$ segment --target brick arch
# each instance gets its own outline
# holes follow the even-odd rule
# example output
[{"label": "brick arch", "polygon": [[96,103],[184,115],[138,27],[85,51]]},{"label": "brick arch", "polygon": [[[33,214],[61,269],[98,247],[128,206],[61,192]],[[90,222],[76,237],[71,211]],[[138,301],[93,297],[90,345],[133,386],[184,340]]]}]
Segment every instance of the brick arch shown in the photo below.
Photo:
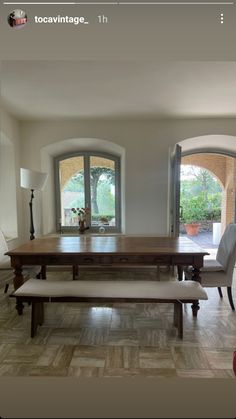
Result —
[{"label": "brick arch", "polygon": [[75,157],[71,157],[60,162],[60,167],[61,185],[62,189],[63,189],[68,181],[77,173],[81,170],[83,169],[83,157],[81,156],[77,156]]},{"label": "brick arch", "polygon": [[[61,161],[61,168],[60,172],[61,180],[61,184],[62,188],[64,188],[66,184],[70,179],[84,168],[83,163],[83,156],[79,155],[81,156],[78,156],[70,157]],[[93,156],[95,166],[96,164],[96,159],[97,161],[97,165],[101,167],[106,167],[114,168],[114,164],[112,160],[110,160],[107,158],[99,157],[95,155],[96,156]]]},{"label": "brick arch", "polygon": [[235,187],[236,183],[236,158],[221,154],[205,153],[201,153],[197,154],[191,154],[184,156],[181,160],[181,164],[186,164],[198,166],[210,171],[220,182],[222,186],[221,218],[222,232],[224,231],[227,225],[235,220],[235,203],[236,191]]},{"label": "brick arch", "polygon": [[225,188],[226,176],[226,170],[225,170],[228,157],[221,155],[211,154],[207,154],[203,153],[205,154],[195,154],[182,157],[181,164],[186,165],[191,165],[200,167],[209,171],[211,174],[215,176],[220,183],[223,190]]}]

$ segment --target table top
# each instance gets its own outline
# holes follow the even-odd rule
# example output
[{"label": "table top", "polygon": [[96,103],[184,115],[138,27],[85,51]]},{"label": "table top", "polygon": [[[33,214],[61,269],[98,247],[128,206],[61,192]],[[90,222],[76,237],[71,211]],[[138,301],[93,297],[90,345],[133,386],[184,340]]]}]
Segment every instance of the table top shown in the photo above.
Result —
[{"label": "table top", "polygon": [[146,237],[142,236],[130,236],[120,235],[116,236],[112,235],[94,236],[85,234],[77,236],[63,236],[55,237],[45,236],[28,242],[6,253],[10,256],[23,255],[34,255],[77,254],[91,255],[92,254],[101,254],[112,255],[116,254],[135,255],[158,255],[199,255],[203,256],[208,254],[205,250],[188,238],[182,237],[175,238],[164,236],[150,236]]}]

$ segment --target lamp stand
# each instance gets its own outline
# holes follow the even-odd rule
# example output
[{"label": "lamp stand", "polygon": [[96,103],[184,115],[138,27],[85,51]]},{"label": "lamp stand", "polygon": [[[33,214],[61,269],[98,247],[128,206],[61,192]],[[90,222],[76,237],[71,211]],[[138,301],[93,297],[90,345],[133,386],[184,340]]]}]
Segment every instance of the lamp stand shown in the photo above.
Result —
[{"label": "lamp stand", "polygon": [[33,203],[34,193],[34,189],[31,189],[31,199],[29,203],[30,211],[30,240],[31,240],[35,239],[34,232],[35,232],[34,228],[33,217]]}]

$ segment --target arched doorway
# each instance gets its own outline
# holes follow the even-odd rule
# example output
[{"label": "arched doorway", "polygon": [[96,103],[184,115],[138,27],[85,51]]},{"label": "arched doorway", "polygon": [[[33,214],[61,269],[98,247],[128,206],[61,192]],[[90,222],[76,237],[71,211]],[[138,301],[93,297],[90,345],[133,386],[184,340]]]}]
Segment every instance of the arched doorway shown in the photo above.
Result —
[{"label": "arched doorway", "polygon": [[180,235],[188,235],[196,242],[207,249],[212,248],[216,248],[219,243],[222,228],[222,217],[224,220],[222,209],[222,202],[224,202],[224,186],[217,176],[210,170],[205,168],[201,163],[201,159],[206,158],[206,155],[201,155],[200,158],[192,161],[190,156],[182,158],[180,182]]},{"label": "arched doorway", "polygon": [[221,225],[221,235],[229,222],[235,222],[235,209],[236,187],[236,137],[224,135],[207,135],[205,136],[191,138],[178,143],[181,146],[182,150],[181,164],[196,166],[209,171],[219,182],[222,188],[221,207],[221,215],[220,219]]},{"label": "arched doorway", "polygon": [[190,165],[199,167],[205,169],[213,175],[220,183],[222,187],[221,212],[221,218],[222,232],[224,231],[226,226],[231,222],[235,221],[235,190],[236,168],[236,158],[231,156],[213,153],[198,153],[190,155],[183,156],[181,160],[181,165]]}]

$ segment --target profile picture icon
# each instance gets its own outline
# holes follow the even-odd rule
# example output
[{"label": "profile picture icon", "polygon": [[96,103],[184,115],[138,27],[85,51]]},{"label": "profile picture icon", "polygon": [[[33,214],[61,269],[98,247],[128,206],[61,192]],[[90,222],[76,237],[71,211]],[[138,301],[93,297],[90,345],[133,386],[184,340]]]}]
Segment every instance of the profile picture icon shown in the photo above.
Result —
[{"label": "profile picture icon", "polygon": [[26,12],[20,9],[14,9],[8,16],[8,24],[12,27],[16,29],[20,29],[20,28],[24,27],[27,22],[27,17]]}]

